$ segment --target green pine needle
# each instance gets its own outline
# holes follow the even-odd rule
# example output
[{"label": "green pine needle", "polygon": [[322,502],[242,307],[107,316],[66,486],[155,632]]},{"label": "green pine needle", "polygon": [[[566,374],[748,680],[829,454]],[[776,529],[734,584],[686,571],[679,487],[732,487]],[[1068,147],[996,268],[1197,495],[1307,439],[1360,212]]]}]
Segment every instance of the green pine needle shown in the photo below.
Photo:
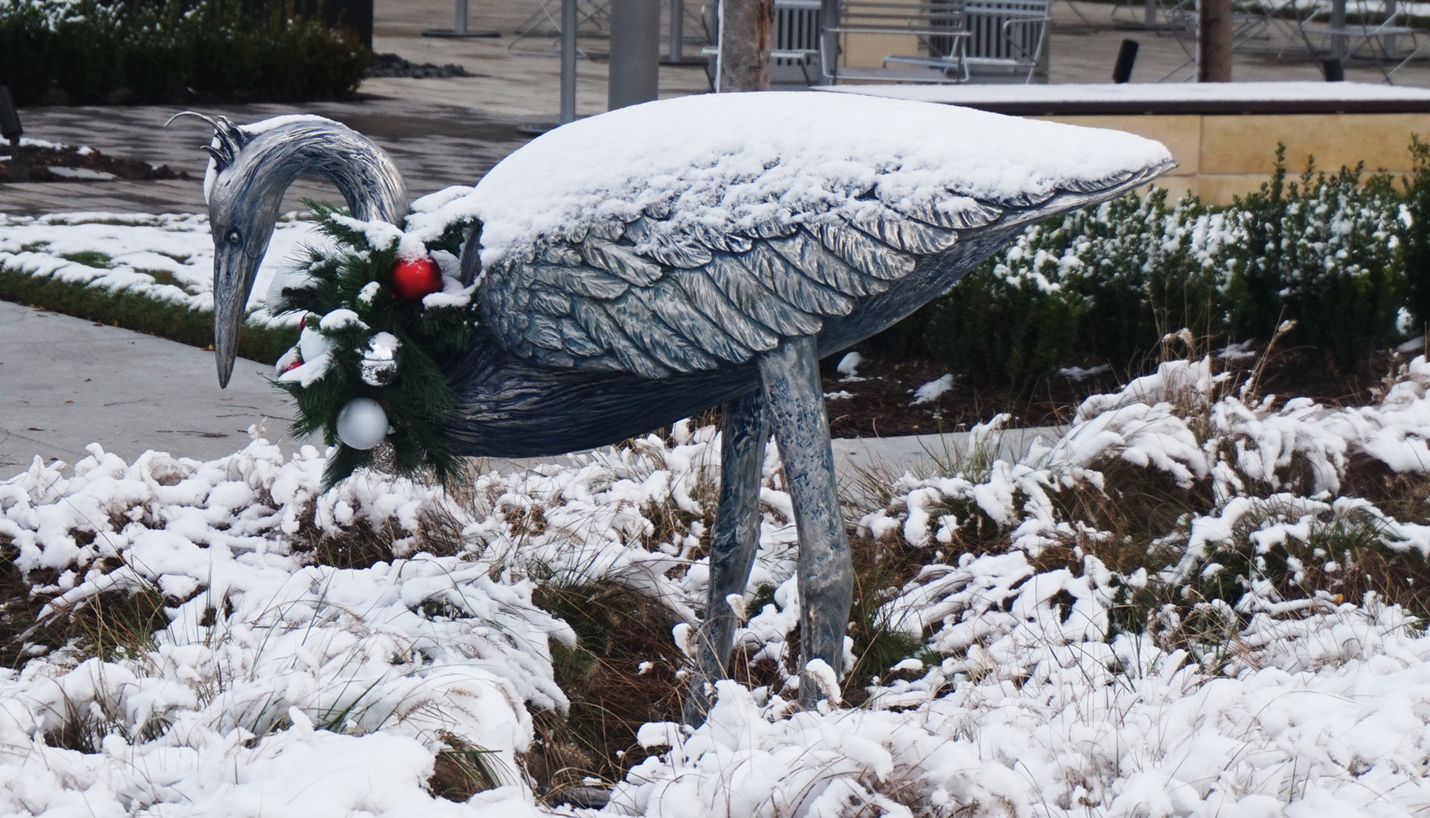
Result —
[{"label": "green pine needle", "polygon": [[[280,381],[276,384],[294,398],[299,413],[292,430],[299,435],[321,433],[326,444],[337,446],[324,471],[324,489],[330,488],[360,469],[373,466],[373,452],[352,449],[339,441],[335,424],[341,408],[356,397],[370,397],[382,405],[393,430],[387,439],[394,449],[395,473],[416,479],[435,479],[447,486],[464,479],[457,457],[450,452],[441,430],[458,399],[442,374],[441,359],[467,347],[475,336],[478,321],[475,306],[424,309],[421,304],[397,299],[387,283],[397,254],[396,242],[385,248],[372,247],[365,234],[334,218],[345,214],[328,203],[304,200],[319,218],[319,229],[337,243],[337,250],[310,250],[304,268],[309,280],[300,286],[283,288],[276,311],[308,313],[304,325],[317,332],[320,318],[342,308],[355,312],[366,328],[354,325],[322,333],[329,346],[330,368],[306,387],[295,381]],[[378,332],[392,333],[401,344],[397,379],[387,387],[373,387],[360,379],[360,364],[369,339]],[[432,247],[458,253],[466,225],[453,225]],[[379,287],[365,300],[362,294],[375,281]]]}]

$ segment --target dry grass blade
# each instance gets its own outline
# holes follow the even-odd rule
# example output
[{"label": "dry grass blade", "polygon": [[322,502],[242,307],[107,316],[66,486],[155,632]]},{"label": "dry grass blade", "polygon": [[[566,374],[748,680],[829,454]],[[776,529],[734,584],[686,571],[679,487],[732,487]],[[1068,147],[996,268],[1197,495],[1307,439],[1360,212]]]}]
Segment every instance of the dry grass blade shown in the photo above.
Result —
[{"label": "dry grass blade", "polygon": [[556,679],[571,700],[570,711],[564,720],[552,713],[537,713],[538,743],[523,760],[540,793],[548,794],[583,785],[589,777],[613,783],[648,755],[635,739],[640,726],[648,722],[679,720],[685,686],[678,672],[686,662],[670,635],[676,621],[664,605],[610,582],[538,588],[533,598],[540,607],[567,621],[579,638],[575,648],[552,644]]}]

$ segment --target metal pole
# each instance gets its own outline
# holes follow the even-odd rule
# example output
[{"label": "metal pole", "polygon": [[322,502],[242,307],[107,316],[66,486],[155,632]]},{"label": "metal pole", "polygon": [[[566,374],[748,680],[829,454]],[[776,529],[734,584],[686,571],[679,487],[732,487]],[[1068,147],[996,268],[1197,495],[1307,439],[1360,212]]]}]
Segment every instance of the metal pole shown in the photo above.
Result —
[{"label": "metal pole", "polygon": [[[1388,58],[1395,58],[1399,51],[1398,44],[1397,35],[1393,33],[1389,33],[1384,36],[1384,52]],[[1384,5],[1386,15],[1385,20],[1387,25],[1394,25],[1397,12],[1397,0],[1385,0]]]},{"label": "metal pole", "polygon": [[608,109],[615,109],[654,100],[658,97],[658,85],[660,22],[660,0],[612,0],[609,66]]},{"label": "metal pole", "polygon": [[1346,17],[1347,5],[1346,0],[1333,0],[1330,24],[1332,32],[1331,41],[1331,58],[1344,61],[1347,54]]},{"label": "metal pole", "polygon": [[576,70],[577,50],[576,43],[577,15],[577,0],[562,0],[560,38],[561,43],[560,64],[560,124],[572,123],[576,116]]},{"label": "metal pole", "polygon": [[840,56],[839,51],[840,35],[827,29],[840,27],[839,11],[840,5],[839,0],[822,0],[818,19],[820,31],[820,56],[821,70],[819,85],[832,85]]},{"label": "metal pole", "polygon": [[672,63],[679,63],[684,61],[683,48],[684,14],[684,0],[670,0],[668,61]]},{"label": "metal pole", "polygon": [[454,25],[453,30],[443,30],[437,29],[422,31],[423,36],[434,37],[461,38],[495,38],[500,37],[500,33],[493,30],[469,30],[468,25],[468,0],[455,0]]},{"label": "metal pole", "polygon": [[1145,0],[1144,7],[1144,25],[1148,28],[1154,28],[1157,23],[1157,16],[1158,0]]}]

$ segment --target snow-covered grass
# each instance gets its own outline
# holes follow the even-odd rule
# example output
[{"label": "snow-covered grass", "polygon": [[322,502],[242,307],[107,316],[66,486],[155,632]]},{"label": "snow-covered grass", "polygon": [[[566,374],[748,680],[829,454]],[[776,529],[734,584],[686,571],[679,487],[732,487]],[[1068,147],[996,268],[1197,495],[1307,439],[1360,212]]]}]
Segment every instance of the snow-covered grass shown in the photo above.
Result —
[{"label": "snow-covered grass", "polygon": [[[213,245],[206,216],[79,213],[29,217],[0,214],[0,270],[90,287],[113,293],[127,293],[204,312],[212,312]],[[250,301],[248,323],[263,327],[296,326],[298,316],[273,317],[266,310],[273,287],[285,284],[286,274],[305,247],[326,247],[329,243],[310,222],[290,213],[277,222],[270,248],[260,268]]]},{"label": "snow-covered grass", "polygon": [[[1340,408],[1262,397],[1219,374],[1217,358],[1169,362],[1113,394],[1087,399],[1067,434],[1014,462],[976,456],[928,478],[886,476],[888,504],[850,511],[861,586],[849,654],[865,681],[845,683],[843,705],[796,713],[790,683],[799,611],[791,511],[775,454],[765,464],[759,553],[738,635],[744,684],[725,682],[707,725],[691,731],[673,723],[678,695],[629,730],[625,754],[600,761],[619,774],[607,813],[658,816],[1010,815],[1015,816],[1411,815],[1430,807],[1430,644],[1417,617],[1429,610],[1430,364],[1418,357],[1368,406]],[[664,611],[677,647],[702,608],[719,441],[713,429],[678,425],[673,432],[518,475],[477,469],[459,494],[365,472],[319,495],[323,456],[309,448],[286,461],[264,440],[208,464],[149,453],[129,464],[95,446],[75,468],[40,464],[0,484],[0,586],[15,589],[0,609],[8,670],[0,670],[0,815],[543,815],[552,765],[588,725],[575,715],[616,703],[575,701],[595,673],[676,680],[676,668],[593,643],[580,615],[608,621],[603,638],[619,642],[635,598]],[[432,776],[459,757],[483,762],[458,804],[433,795]],[[96,628],[95,606],[126,607],[165,626]]]}]

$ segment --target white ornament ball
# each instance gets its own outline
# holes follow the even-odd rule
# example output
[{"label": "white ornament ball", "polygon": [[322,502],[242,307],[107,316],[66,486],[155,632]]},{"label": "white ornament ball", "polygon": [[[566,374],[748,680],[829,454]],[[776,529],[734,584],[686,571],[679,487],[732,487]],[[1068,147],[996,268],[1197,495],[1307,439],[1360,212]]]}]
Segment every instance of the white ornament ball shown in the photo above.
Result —
[{"label": "white ornament ball", "polygon": [[304,363],[311,362],[315,360],[329,349],[329,341],[319,332],[304,326],[300,333],[298,347]]},{"label": "white ornament ball", "polygon": [[359,397],[350,401],[341,408],[337,420],[337,433],[342,442],[353,449],[368,450],[380,444],[386,437],[389,424],[385,412],[377,401],[367,397]]}]

